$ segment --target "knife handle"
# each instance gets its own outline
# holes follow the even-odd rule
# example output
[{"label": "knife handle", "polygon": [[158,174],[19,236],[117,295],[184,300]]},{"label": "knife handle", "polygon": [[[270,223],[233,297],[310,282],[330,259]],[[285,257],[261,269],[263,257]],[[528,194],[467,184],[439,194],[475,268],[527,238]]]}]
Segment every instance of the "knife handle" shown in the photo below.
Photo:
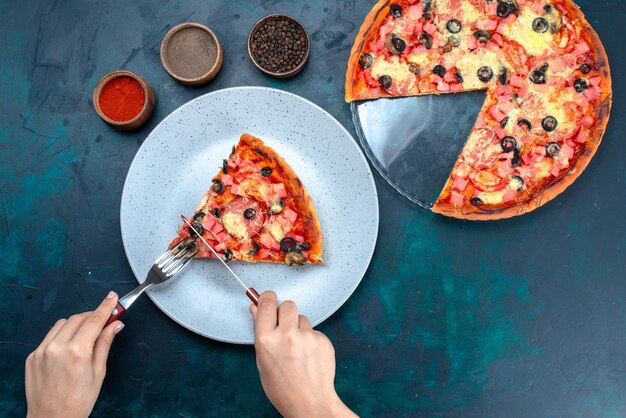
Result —
[{"label": "knife handle", "polygon": [[258,306],[260,296],[259,294],[254,288],[250,287],[246,292],[246,296],[256,305]]},{"label": "knife handle", "polygon": [[126,310],[122,305],[118,302],[111,315],[105,324],[104,327],[108,326],[110,324],[119,318]]}]

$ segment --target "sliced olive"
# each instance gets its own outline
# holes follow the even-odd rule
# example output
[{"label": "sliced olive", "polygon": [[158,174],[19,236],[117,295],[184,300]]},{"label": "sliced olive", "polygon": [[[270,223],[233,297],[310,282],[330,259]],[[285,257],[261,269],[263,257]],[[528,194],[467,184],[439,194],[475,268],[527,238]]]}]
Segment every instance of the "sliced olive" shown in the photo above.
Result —
[{"label": "sliced olive", "polygon": [[522,161],[521,155],[519,150],[515,149],[517,150],[514,150],[514,155],[511,161],[512,168],[513,167],[517,167],[521,165]]},{"label": "sliced olive", "polygon": [[261,175],[264,177],[270,177],[273,172],[272,168],[270,167],[263,167],[261,170]]},{"label": "sliced olive", "polygon": [[491,38],[491,33],[487,31],[483,30],[478,30],[473,33],[473,35],[480,44],[486,44]]},{"label": "sliced olive", "polygon": [[504,66],[500,68],[498,76],[498,81],[499,79],[500,84],[504,85],[508,83],[509,78],[508,77],[508,72],[506,68]]},{"label": "sliced olive", "polygon": [[554,131],[557,127],[558,123],[557,119],[552,116],[546,116],[542,121],[542,126],[544,130],[550,132]]},{"label": "sliced olive", "polygon": [[392,80],[390,76],[386,75],[383,75],[379,77],[379,84],[382,88],[386,89],[390,88],[392,84]]},{"label": "sliced olive", "polygon": [[254,219],[256,216],[256,210],[252,208],[246,208],[243,214],[245,219],[250,220]]},{"label": "sliced olive", "polygon": [[281,213],[284,207],[284,201],[282,198],[274,201],[270,204],[269,213],[273,215],[280,213]]},{"label": "sliced olive", "polygon": [[249,249],[248,254],[249,256],[253,256],[257,254],[260,248],[259,249],[259,245],[255,242],[253,242],[252,245],[253,246]]},{"label": "sliced olive", "polygon": [[515,138],[510,136],[507,136],[503,138],[501,142],[501,146],[504,152],[510,152],[515,150],[517,146],[517,143]]},{"label": "sliced olive", "polygon": [[546,150],[546,154],[551,157],[554,157],[558,155],[560,151],[560,146],[555,142],[549,142],[551,143],[546,144],[545,148]]},{"label": "sliced olive", "polygon": [[219,208],[215,208],[210,212],[217,218],[221,217],[220,216],[220,212]]},{"label": "sliced olive", "polygon": [[285,256],[285,261],[287,265],[304,265],[307,260],[305,256],[299,252],[294,252],[296,251],[288,253]]},{"label": "sliced olive", "polygon": [[533,20],[532,26],[533,30],[538,33],[546,33],[549,28],[549,24],[547,20],[541,17],[539,17]]},{"label": "sliced olive", "polygon": [[420,69],[418,65],[414,63],[410,63],[408,68],[410,72],[416,75],[419,75],[420,73]]},{"label": "sliced olive", "polygon": [[402,38],[398,37],[395,35],[391,35],[391,36],[387,38],[386,46],[389,51],[390,52],[394,54],[399,54],[403,52],[406,48],[406,43]]},{"label": "sliced olive", "polygon": [[280,242],[280,247],[282,251],[286,253],[293,252],[296,250],[296,240],[290,237],[284,237]]},{"label": "sliced olive", "polygon": [[548,5],[544,5],[543,9],[544,11],[544,13],[548,14],[552,12],[552,7],[549,3]]},{"label": "sliced olive", "polygon": [[223,257],[225,261],[229,261],[232,260],[233,256],[233,254],[232,250],[228,249],[225,249],[223,253]]},{"label": "sliced olive", "polygon": [[538,67],[538,71],[545,73],[546,73],[549,67],[548,63],[545,63]]},{"label": "sliced olive", "polygon": [[457,71],[455,75],[457,82],[462,84],[464,81],[464,79],[461,73]]},{"label": "sliced olive", "polygon": [[493,77],[493,73],[492,69],[488,66],[483,66],[478,70],[477,75],[480,80],[484,82],[489,82]]},{"label": "sliced olive", "polygon": [[201,223],[202,219],[207,215],[203,212],[201,211],[194,214],[193,219],[194,221],[199,220]]},{"label": "sliced olive", "polygon": [[199,212],[193,215],[192,225],[193,229],[191,227],[189,230],[190,236],[195,237],[197,236],[196,232],[201,235],[203,233],[204,229],[201,223],[205,215],[205,213],[203,212]]},{"label": "sliced olive", "polygon": [[364,53],[359,57],[359,64],[362,68],[366,69],[370,67],[373,63],[373,58],[370,54]]},{"label": "sliced olive", "polygon": [[583,78],[579,78],[574,81],[574,88],[575,88],[577,92],[582,93],[588,88],[588,83],[586,79]]},{"label": "sliced olive", "polygon": [[402,8],[400,5],[394,4],[390,6],[390,12],[393,17],[398,18],[402,16]]},{"label": "sliced olive", "polygon": [[547,80],[545,73],[545,72],[540,71],[538,70],[534,70],[530,73],[529,77],[532,82],[536,84],[545,84]]},{"label": "sliced olive", "polygon": [[584,74],[588,74],[591,70],[592,69],[590,65],[585,63],[580,66],[580,71]]},{"label": "sliced olive", "polygon": [[428,33],[424,32],[422,32],[419,36],[418,38],[421,44],[427,49],[431,49],[432,47],[432,38]]},{"label": "sliced olive", "polygon": [[220,194],[224,191],[224,185],[222,181],[216,178],[215,177],[212,181],[213,183],[211,187],[212,190],[217,193]]},{"label": "sliced olive", "polygon": [[440,77],[444,77],[446,73],[446,70],[444,66],[442,65],[436,65],[433,69],[433,73],[436,75]]},{"label": "sliced olive", "polygon": [[481,206],[484,204],[481,198],[477,196],[475,196],[470,199],[470,203],[475,206]]},{"label": "sliced olive", "polygon": [[298,249],[301,250],[307,250],[311,248],[311,246],[310,244],[306,242],[301,242],[303,243],[298,244]]},{"label": "sliced olive", "polygon": [[514,175],[510,177],[510,186],[512,189],[517,191],[522,189],[524,185],[524,181],[520,176]]},{"label": "sliced olive", "polygon": [[507,2],[499,2],[496,9],[498,17],[504,18],[508,17],[513,11],[513,5]]},{"label": "sliced olive", "polygon": [[431,0],[424,0],[423,3],[423,19],[428,20],[430,19],[431,15],[430,10],[431,12],[431,7],[432,3]]},{"label": "sliced olive", "polygon": [[452,19],[447,22],[446,27],[449,32],[454,33],[458,33],[462,30],[462,25],[460,21],[456,19]]},{"label": "sliced olive", "polygon": [[507,116],[503,118],[500,122],[500,126],[503,128],[505,128],[508,123],[509,119],[509,116]]},{"label": "sliced olive", "polygon": [[228,160],[224,159],[222,164],[222,168],[223,174],[228,174],[228,168],[227,161]]},{"label": "sliced olive", "polygon": [[519,119],[517,125],[528,132],[529,131],[532,129],[532,126],[530,121],[526,119]]}]

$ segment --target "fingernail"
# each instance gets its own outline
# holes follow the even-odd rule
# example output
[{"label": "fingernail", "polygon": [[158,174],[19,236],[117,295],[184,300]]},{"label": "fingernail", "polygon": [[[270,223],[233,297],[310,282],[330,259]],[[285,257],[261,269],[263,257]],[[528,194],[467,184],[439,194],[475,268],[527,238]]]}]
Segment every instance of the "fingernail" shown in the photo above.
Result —
[{"label": "fingernail", "polygon": [[117,295],[114,291],[110,291],[107,296],[106,299],[107,297],[107,299],[116,297]]},{"label": "fingernail", "polygon": [[121,322],[115,326],[113,331],[115,335],[116,334],[119,333],[125,326],[125,324]]}]

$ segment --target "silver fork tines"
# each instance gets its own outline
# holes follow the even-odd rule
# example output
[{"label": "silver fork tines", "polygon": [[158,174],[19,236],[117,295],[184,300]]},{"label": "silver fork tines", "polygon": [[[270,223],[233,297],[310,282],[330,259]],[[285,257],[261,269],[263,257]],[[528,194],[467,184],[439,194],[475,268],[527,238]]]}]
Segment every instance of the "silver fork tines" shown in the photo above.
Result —
[{"label": "silver fork tines", "polygon": [[136,288],[123,297],[119,299],[119,303],[126,309],[147,289],[153,285],[165,282],[177,274],[185,267],[186,267],[199,251],[194,238],[189,238],[180,242],[160,256],[151,267],[144,282]]}]

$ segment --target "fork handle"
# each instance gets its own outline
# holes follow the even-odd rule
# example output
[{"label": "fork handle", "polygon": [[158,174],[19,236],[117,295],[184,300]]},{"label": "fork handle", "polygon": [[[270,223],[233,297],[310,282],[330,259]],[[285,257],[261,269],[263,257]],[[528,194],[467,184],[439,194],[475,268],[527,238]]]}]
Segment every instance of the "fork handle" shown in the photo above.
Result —
[{"label": "fork handle", "polygon": [[105,327],[107,326],[119,318],[126,310],[118,301],[110,317],[107,321],[105,325]]}]

